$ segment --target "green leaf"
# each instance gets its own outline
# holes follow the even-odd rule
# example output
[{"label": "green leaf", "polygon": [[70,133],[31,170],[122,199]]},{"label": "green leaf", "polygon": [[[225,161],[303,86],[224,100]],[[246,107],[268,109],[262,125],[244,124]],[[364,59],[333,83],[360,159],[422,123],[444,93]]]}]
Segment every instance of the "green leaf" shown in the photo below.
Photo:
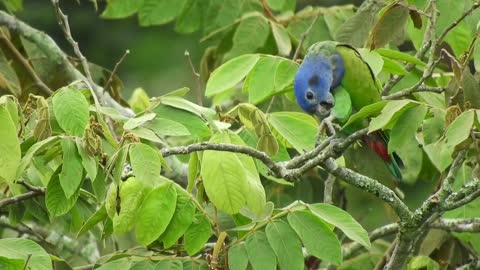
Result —
[{"label": "green leaf", "polygon": [[[266,203],[266,197],[264,188],[260,180],[258,171],[257,170],[254,159],[246,155],[240,154],[236,154],[242,164],[242,169],[245,171],[248,182],[249,188],[245,195],[246,201],[247,206],[250,211],[257,217],[263,213]],[[231,132],[228,133],[229,137],[229,143],[246,146],[245,142],[236,134]]]},{"label": "green leaf", "polygon": [[336,31],[335,40],[341,42],[346,43],[359,48],[364,46],[364,44],[368,37],[370,31],[374,25],[376,19],[376,15],[379,8],[377,3],[373,2],[364,2],[357,11],[355,15],[346,20]]},{"label": "green leaf", "polygon": [[244,243],[240,243],[230,247],[228,250],[228,261],[229,269],[234,270],[243,270],[247,269],[248,263],[247,251]]},{"label": "green leaf", "polygon": [[47,187],[45,201],[47,209],[51,216],[55,217],[60,216],[67,213],[75,204],[77,200],[79,193],[79,188],[71,197],[67,198],[61,186],[58,174],[55,174],[50,180]]},{"label": "green leaf", "polygon": [[[28,167],[28,166],[32,164],[32,159],[39,151],[43,151],[43,149],[50,148],[54,147],[57,142],[58,142],[60,138],[56,136],[53,136],[38,142],[31,146],[21,160],[18,166],[16,173],[16,178],[22,177],[22,175]],[[1,158],[4,157],[3,152],[0,156],[0,164],[5,164]],[[0,129],[0,137],[3,132],[9,129]],[[7,138],[7,140],[1,139],[0,144],[9,141]],[[9,156],[9,160],[16,155],[14,154]],[[0,170],[0,173],[4,172],[6,170]],[[15,147],[12,147],[8,149],[15,149]],[[1,110],[0,108],[0,118],[1,116]],[[20,149],[17,150],[20,152]],[[4,151],[3,149],[0,151]]]},{"label": "green leaf", "polygon": [[288,86],[292,86],[295,74],[298,68],[297,64],[289,60],[278,57],[266,56],[262,56],[248,75],[243,86],[243,91],[249,93],[249,102],[253,104],[259,103],[270,97],[276,93],[280,93],[285,90]]},{"label": "green leaf", "polygon": [[75,141],[73,139],[66,137],[68,138],[63,138],[61,142],[63,154],[63,161],[62,170],[59,176],[60,184],[62,188],[67,199],[71,197],[74,193],[75,194],[83,180],[83,169],[82,162],[77,150]]},{"label": "green leaf", "polygon": [[209,108],[203,107],[196,104],[181,97],[171,95],[161,96],[160,101],[162,104],[170,106],[190,112],[196,114],[196,115],[205,119],[212,119],[217,115],[216,111]]},{"label": "green leaf", "polygon": [[82,141],[80,138],[76,138],[76,144],[78,152],[81,158],[81,162],[88,176],[93,182],[96,178],[97,174],[97,161],[94,156],[92,156],[88,153],[87,152],[82,145]]},{"label": "green leaf", "polygon": [[205,96],[211,96],[220,93],[229,89],[233,87],[245,78],[245,77],[255,65],[260,58],[260,55],[248,54],[230,60],[222,65],[218,68],[211,74],[207,83],[206,87]]},{"label": "green leaf", "polygon": [[85,129],[89,121],[89,104],[86,98],[79,90],[68,87],[64,87],[57,91],[52,99],[53,107],[53,111],[57,121],[61,128],[68,134],[79,136],[82,136]]},{"label": "green leaf", "polygon": [[328,223],[333,225],[338,228],[349,238],[361,244],[368,249],[372,246],[371,245],[368,235],[368,232],[347,212],[339,208],[329,204],[319,203],[317,204],[313,204],[309,206],[309,210],[314,214],[322,219]]},{"label": "green leaf", "polygon": [[138,117],[132,118],[130,118],[123,126],[123,128],[126,130],[131,130],[144,124],[152,120],[156,117],[155,113],[146,113]]},{"label": "green leaf", "polygon": [[160,117],[169,119],[179,123],[186,127],[194,138],[205,138],[210,136],[211,134],[210,130],[205,123],[205,122],[195,115],[189,112],[171,107],[170,106],[160,105],[154,109],[154,112]]},{"label": "green leaf", "polygon": [[187,0],[182,11],[178,17],[175,26],[175,30],[180,33],[191,33],[196,31],[201,27],[202,13],[203,15],[202,4],[203,4],[201,0]]},{"label": "green leaf", "polygon": [[372,70],[373,74],[376,76],[381,72],[383,67],[384,67],[384,59],[375,51],[370,50],[363,48],[359,48],[358,51],[365,62],[369,65]]},{"label": "green leaf", "polygon": [[277,46],[278,52],[279,55],[284,56],[289,56],[292,49],[290,38],[286,29],[280,24],[270,21],[270,24],[273,35]]},{"label": "green leaf", "polygon": [[297,112],[276,112],[268,115],[268,121],[277,132],[284,138],[286,142],[294,147],[297,151],[302,152],[313,149],[315,143],[315,139],[318,132],[318,123],[314,118],[306,114]]},{"label": "green leaf", "polygon": [[158,136],[185,136],[190,135],[190,133],[188,129],[183,125],[179,123],[165,118],[157,117],[156,118],[151,121],[150,121],[143,125],[143,127],[144,127],[151,130]]},{"label": "green leaf", "polygon": [[296,270],[294,269],[303,270],[304,268],[304,258],[302,252],[302,245],[300,240],[293,229],[285,222],[280,220],[270,222],[265,229],[267,237],[269,243],[276,255],[280,268],[283,269]]},{"label": "green leaf", "polygon": [[174,19],[179,15],[183,8],[187,0],[179,0],[174,2],[167,0],[143,0],[142,6],[140,7],[139,14],[139,19],[140,25],[145,26],[166,24]]},{"label": "green leaf", "polygon": [[407,71],[397,62],[388,58],[383,57],[384,64],[383,67],[383,71],[396,75],[404,75],[408,74],[408,71]]},{"label": "green leaf", "polygon": [[342,253],[340,243],[336,236],[322,220],[315,215],[307,211],[296,211],[290,213],[287,217],[289,223],[302,240],[303,243],[307,250],[307,252],[322,260],[339,266],[342,261]]},{"label": "green leaf", "polygon": [[185,233],[184,240],[184,245],[185,249],[190,256],[192,256],[198,252],[203,249],[204,245],[210,237],[212,233],[211,225],[209,219],[202,213],[197,213],[192,224],[189,227]]},{"label": "green leaf", "polygon": [[136,13],[142,4],[143,2],[142,1],[134,0],[108,0],[106,9],[103,12],[101,16],[103,18],[112,19],[116,19],[125,18],[130,16]]},{"label": "green leaf", "polygon": [[21,163],[21,153],[19,141],[17,137],[17,131],[16,124],[13,120],[8,110],[5,105],[0,105],[0,121],[1,125],[0,132],[0,183],[4,181],[1,180],[6,180],[7,182],[12,183],[17,173],[17,168],[19,169],[24,166],[28,166],[28,163],[22,166]]},{"label": "green leaf", "polygon": [[425,66],[426,64],[419,59],[406,53],[395,50],[393,50],[385,48],[380,48],[375,51],[385,58],[387,58],[393,60],[404,61],[421,66]]},{"label": "green leaf", "polygon": [[144,259],[146,260],[134,262],[130,269],[128,270],[155,270],[155,266],[156,264],[155,262],[148,259]]},{"label": "green leaf", "polygon": [[183,262],[183,269],[187,270],[208,270],[210,269],[208,264],[204,261],[194,260],[188,260]]},{"label": "green leaf", "polygon": [[473,55],[475,70],[480,70],[480,41],[478,38],[475,43],[475,45]]},{"label": "green leaf", "polygon": [[176,197],[177,195],[174,184],[170,182],[166,182],[155,188],[147,194],[137,214],[135,228],[135,232],[138,242],[145,246],[149,245],[158,238],[164,232],[173,216],[175,211],[176,203]]},{"label": "green leaf", "polygon": [[161,166],[161,160],[159,155],[158,150],[154,149],[148,145],[140,143],[130,145],[129,154],[130,161],[134,174],[138,180],[143,182],[148,185],[152,185],[158,180],[160,176]]},{"label": "green leaf", "polygon": [[[173,259],[169,259],[167,260],[162,260],[158,262],[155,266],[155,270],[162,270],[166,269],[171,270],[180,270],[184,269],[183,265],[181,260]],[[189,268],[184,268],[187,269]]]},{"label": "green leaf", "polygon": [[[225,59],[230,59],[239,56],[243,54],[254,53],[259,49],[263,47],[269,35],[270,31],[268,21],[264,16],[259,13],[253,13],[253,14],[242,17],[240,22],[234,33],[232,41],[233,44],[231,50],[225,54]],[[254,36],[250,35],[255,32]]]},{"label": "green leaf", "polygon": [[98,268],[95,269],[97,270],[113,270],[126,269],[130,269],[132,262],[127,258],[124,258],[120,259],[108,262],[104,264]]},{"label": "green leaf", "polygon": [[22,259],[18,259],[8,258],[1,256],[0,257],[0,266],[2,270],[13,270],[24,269],[25,263],[26,261]]},{"label": "green leaf", "polygon": [[427,107],[423,105],[419,105],[406,110],[400,117],[396,123],[393,127],[390,133],[390,138],[388,144],[388,149],[389,153],[391,153],[401,149],[401,148],[405,147],[406,143],[416,134],[418,128],[422,123],[426,115],[427,111]]},{"label": "green leaf", "polygon": [[177,187],[177,199],[175,211],[170,223],[161,237],[160,240],[162,240],[165,248],[169,248],[173,246],[178,240],[186,231],[193,221],[195,213],[195,206],[192,201],[194,199],[180,187]]},{"label": "green leaf", "polygon": [[[312,26],[310,30],[303,43],[302,50],[307,48],[316,42],[323,40],[333,40],[331,35],[327,24],[323,16],[320,14],[318,18],[314,23],[315,17],[310,15],[313,9],[306,7],[305,9],[295,14],[299,20],[293,20],[288,24],[287,28],[293,40],[298,44],[302,38],[302,35]],[[302,19],[302,15],[305,16]]]},{"label": "green leaf", "polygon": [[342,128],[345,128],[358,121],[370,117],[370,116],[378,114],[384,108],[388,102],[386,101],[380,101],[367,106],[366,106],[361,109],[356,113],[351,116]]},{"label": "green leaf", "polygon": [[76,237],[78,238],[80,236],[89,231],[98,223],[105,220],[108,217],[106,209],[105,204],[101,204],[103,205],[93,214],[92,214],[82,226],[78,232]]},{"label": "green leaf", "polygon": [[248,258],[252,266],[253,270],[273,270],[277,269],[277,261],[273,250],[268,241],[265,233],[261,231],[258,231],[246,239],[246,250],[248,254]]},{"label": "green leaf", "polygon": [[18,259],[26,261],[28,257],[28,268],[38,270],[52,270],[52,262],[50,257],[48,253],[39,245],[33,241],[28,239],[12,238],[7,238],[3,239],[0,239],[0,256],[11,259]]},{"label": "green leaf", "polygon": [[147,93],[146,92],[143,88],[136,88],[133,92],[128,102],[131,108],[137,113],[141,112],[148,108],[150,104],[150,100]]},{"label": "green leaf", "polygon": [[114,215],[113,220],[113,226],[114,232],[118,235],[123,234],[131,230],[134,226],[136,221],[136,217],[145,195],[147,189],[145,187],[142,181],[133,177],[131,177],[125,181],[121,183],[120,190],[120,209],[119,213]]},{"label": "green leaf", "polygon": [[470,131],[473,125],[474,119],[474,110],[470,110],[463,113],[459,116],[451,123],[446,132],[444,137],[441,138],[436,142],[425,146],[424,149],[430,159],[437,169],[442,172],[450,165],[453,160],[452,155],[455,149],[455,147],[467,139],[470,135]]},{"label": "green leaf", "polygon": [[407,266],[407,270],[438,270],[440,269],[440,265],[434,260],[427,256],[414,256],[410,261]]},{"label": "green leaf", "polygon": [[411,100],[395,100],[393,101],[389,101],[382,110],[380,115],[372,119],[369,125],[369,133],[381,129],[386,126],[390,123],[398,119],[403,113],[407,109],[414,105]]},{"label": "green leaf", "polygon": [[[249,183],[247,177],[247,173],[243,167],[242,163],[235,153],[228,152],[224,152],[220,155],[215,151],[204,151],[201,166],[201,173],[206,193],[213,204],[221,210],[229,214],[233,214],[238,213],[241,208],[246,204],[246,194],[249,190]],[[228,141],[228,134],[224,133],[217,133],[209,141],[215,143]]]},{"label": "green leaf", "polygon": [[405,6],[396,2],[395,2],[385,8],[385,9],[379,20],[376,23],[371,33],[371,43],[370,47],[373,49],[385,46],[387,44],[402,32],[409,17],[409,9]]}]

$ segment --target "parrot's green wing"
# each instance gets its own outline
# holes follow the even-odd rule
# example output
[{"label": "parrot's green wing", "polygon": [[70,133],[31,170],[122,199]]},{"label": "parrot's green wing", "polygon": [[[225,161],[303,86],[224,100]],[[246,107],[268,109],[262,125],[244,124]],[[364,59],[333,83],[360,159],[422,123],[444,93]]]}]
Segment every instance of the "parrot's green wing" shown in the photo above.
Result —
[{"label": "parrot's green wing", "polygon": [[356,110],[381,100],[380,93],[380,88],[370,67],[362,58],[356,49],[346,44],[337,44],[336,49],[342,58],[345,70],[344,77],[341,83],[343,87],[347,90],[351,97],[353,108]]}]

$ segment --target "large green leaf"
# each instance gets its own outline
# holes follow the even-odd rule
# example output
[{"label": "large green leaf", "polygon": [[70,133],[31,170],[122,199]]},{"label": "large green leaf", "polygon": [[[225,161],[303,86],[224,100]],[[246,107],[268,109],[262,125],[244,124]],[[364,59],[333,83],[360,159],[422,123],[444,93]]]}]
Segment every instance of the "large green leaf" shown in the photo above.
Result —
[{"label": "large green leaf", "polygon": [[[255,13],[242,17],[240,22],[234,33],[232,41],[232,47],[229,52],[225,55],[225,59],[230,59],[239,56],[243,54],[251,53],[255,53],[259,49],[263,47],[268,37],[270,32],[270,28],[268,24],[268,20],[260,13]],[[256,35],[252,35],[253,32]]]},{"label": "large green leaf", "polygon": [[187,0],[184,7],[182,11],[179,15],[176,22],[175,30],[180,33],[191,33],[196,31],[200,28],[201,24],[203,10],[203,6],[204,2],[200,0]]},{"label": "large green leaf", "polygon": [[179,123],[186,127],[190,133],[192,137],[197,138],[203,138],[211,136],[210,130],[202,119],[196,116],[195,114],[179,109],[164,105],[160,105],[153,110],[159,117],[169,119]]},{"label": "large green leaf", "polygon": [[175,244],[178,240],[186,231],[191,224],[192,224],[195,212],[195,206],[192,201],[194,199],[180,187],[177,187],[177,199],[175,212],[170,223],[162,235],[160,239],[163,241],[165,248],[169,248]]},{"label": "large green leaf", "polygon": [[173,259],[168,259],[166,260],[162,260],[158,262],[155,266],[155,270],[176,270],[180,270],[184,269],[183,265],[181,260]]},{"label": "large green leaf", "polygon": [[445,136],[441,138],[437,142],[424,146],[425,151],[432,162],[439,171],[442,172],[450,165],[453,160],[452,155],[454,151],[456,146],[460,144],[468,138],[469,138],[471,129],[473,125],[475,112],[472,109],[463,113],[454,120],[450,125],[446,131]]},{"label": "large green leaf", "polygon": [[327,24],[323,16],[319,15],[318,19],[314,22],[316,16],[312,16],[312,8],[306,7],[305,9],[297,13],[298,17],[298,20],[292,20],[288,25],[287,29],[293,39],[298,43],[302,39],[302,35],[312,26],[310,30],[303,43],[302,50],[307,48],[314,43],[323,40],[333,40],[331,35]]},{"label": "large green leaf", "polygon": [[79,189],[71,196],[68,198],[66,197],[61,185],[58,174],[55,174],[50,180],[47,187],[45,201],[47,209],[51,216],[55,217],[60,216],[67,213],[75,204],[77,200],[79,193]]},{"label": "large green leaf", "polygon": [[367,39],[370,31],[375,23],[376,17],[379,7],[376,2],[366,1],[360,7],[355,14],[355,15],[346,20],[341,26],[337,28],[335,36],[335,40],[341,42],[347,43],[352,45],[356,47],[363,47],[365,42]]},{"label": "large green leaf", "polygon": [[4,51],[0,51],[0,86],[3,88],[9,89],[11,93],[17,97],[21,95],[22,90],[21,88],[19,79],[12,66],[12,62],[8,61],[3,52]]},{"label": "large green leaf", "polygon": [[399,150],[404,147],[409,140],[416,134],[418,128],[422,123],[424,119],[427,112],[427,107],[423,105],[419,105],[409,109],[401,116],[393,127],[390,133],[390,138],[388,144],[388,151],[391,153],[395,151]]},{"label": "large green leaf", "polygon": [[[42,151],[45,149],[54,147],[54,145],[58,142],[60,138],[56,136],[53,136],[38,142],[31,146],[25,154],[21,160],[18,166],[16,173],[16,178],[18,178],[22,176],[22,175],[28,167],[28,166],[32,164],[32,160],[36,154],[40,151]],[[3,131],[5,130],[0,130],[0,134]],[[2,140],[0,142],[4,142],[6,141]],[[2,156],[4,155],[0,155],[0,160]],[[0,164],[4,164],[3,162]]]},{"label": "large green leaf", "polygon": [[124,258],[120,259],[108,262],[104,264],[98,268],[95,269],[97,270],[113,270],[126,269],[130,269],[132,262],[127,258]]},{"label": "large green leaf", "polygon": [[289,214],[287,218],[289,223],[295,231],[300,237],[309,254],[311,254],[324,261],[338,265],[342,262],[342,255],[340,243],[336,236],[324,222],[317,216],[307,211],[296,211]]},{"label": "large green leaf", "polygon": [[294,230],[284,221],[279,220],[269,223],[265,229],[267,237],[269,243],[276,255],[280,268],[283,269],[296,270],[294,269],[303,270],[304,268],[304,260],[302,252],[302,245],[300,240]]},{"label": "large green leaf", "polygon": [[96,178],[97,174],[97,161],[95,157],[89,154],[83,146],[82,144],[82,140],[80,138],[76,138],[76,144],[78,152],[81,158],[81,162],[88,176],[93,182]]},{"label": "large green leaf", "polygon": [[[13,120],[8,110],[5,105],[0,105],[0,121],[1,125],[0,132],[0,180],[5,180],[8,182],[12,182],[15,178],[16,172],[20,165],[21,154],[19,141],[17,137],[17,131],[16,124]],[[26,167],[29,164],[25,164]]]},{"label": "large green leaf", "polygon": [[86,220],[80,229],[77,234],[77,238],[87,232],[91,230],[94,226],[100,222],[105,220],[108,217],[105,205],[103,204],[99,209]]},{"label": "large green leaf", "polygon": [[205,95],[210,96],[220,93],[229,89],[233,87],[245,78],[245,77],[251,70],[255,65],[260,58],[260,55],[251,54],[247,54],[230,60],[222,65],[213,72],[209,78],[206,86]]},{"label": "large green leaf", "polygon": [[411,100],[395,100],[387,103],[383,109],[380,115],[372,119],[369,125],[369,133],[383,128],[389,124],[395,121],[409,108],[414,105]]},{"label": "large green leaf", "polygon": [[129,151],[129,155],[130,161],[134,174],[138,180],[144,182],[145,184],[152,185],[160,178],[161,165],[161,161],[159,151],[147,145],[142,143],[137,144],[131,144]]},{"label": "large green leaf", "polygon": [[361,244],[366,248],[370,248],[371,244],[366,230],[347,212],[339,208],[329,204],[319,203],[318,204],[314,204],[309,207],[313,214],[314,214],[330,224],[331,224],[338,228],[349,238]]},{"label": "large green leaf", "polygon": [[144,26],[155,25],[159,25],[167,23],[171,21],[177,17],[181,13],[182,9],[186,2],[186,0],[179,0],[174,2],[167,0],[143,0],[142,4],[139,11],[139,19],[140,25]]},{"label": "large green leaf", "polygon": [[177,193],[174,184],[170,182],[166,182],[150,191],[146,196],[137,214],[135,229],[136,238],[142,245],[146,246],[150,244],[158,238],[164,232],[173,216],[175,211]]},{"label": "large green leaf", "polygon": [[4,239],[0,239],[0,256],[11,259],[20,259],[26,261],[28,260],[28,269],[43,270],[52,270],[52,262],[49,254],[39,245],[33,241],[28,239],[12,238],[6,238]]},{"label": "large green leaf", "polygon": [[79,90],[69,87],[64,87],[57,91],[52,100],[53,106],[53,111],[57,121],[60,126],[66,133],[78,136],[82,136],[85,129],[89,121],[89,104],[86,98]]},{"label": "large green leaf", "polygon": [[143,2],[142,1],[134,0],[108,0],[106,8],[103,12],[101,16],[104,18],[112,19],[116,19],[123,18],[130,16],[136,13],[140,7]]},{"label": "large green leaf", "polygon": [[161,136],[183,136],[190,135],[189,131],[186,127],[179,123],[178,122],[167,119],[166,118],[156,117],[156,118],[151,121],[150,121],[142,126],[153,131],[156,135]]},{"label": "large green leaf", "polygon": [[262,56],[248,75],[243,86],[243,91],[248,92],[249,96],[249,102],[253,104],[259,103],[272,96],[273,94],[282,92],[288,87],[293,85],[294,76],[298,68],[298,65],[290,60],[277,57],[267,56]]},{"label": "large green leaf", "polygon": [[120,235],[125,233],[131,230],[134,226],[136,221],[136,217],[138,212],[146,193],[146,189],[142,181],[133,177],[131,177],[125,181],[121,183],[120,190],[120,209],[119,213],[114,215],[113,220],[113,229],[116,234]]},{"label": "large green leaf", "polygon": [[[219,153],[215,151],[204,151],[201,166],[201,173],[206,193],[213,204],[221,210],[230,214],[234,214],[239,212],[246,202],[246,195],[249,190],[249,183],[247,177],[247,173],[241,161],[235,153],[227,152]],[[227,133],[217,133],[209,141],[215,143],[229,141]]]},{"label": "large green leaf", "polygon": [[[246,155],[240,154],[236,154],[242,164],[242,169],[245,171],[248,182],[248,191],[245,195],[247,207],[254,215],[256,217],[263,213],[265,207],[266,201],[266,197],[264,188],[260,180],[259,174],[256,167],[254,159]],[[226,142],[244,146],[246,146],[245,142],[237,135],[235,133],[229,132],[228,137],[229,141]]]},{"label": "large green leaf", "polygon": [[388,58],[392,60],[404,61],[418,65],[423,66],[427,65],[419,59],[413,56],[406,53],[395,50],[393,50],[385,48],[380,48],[375,51],[378,53],[382,56]]},{"label": "large green leaf", "polygon": [[198,212],[195,216],[193,223],[189,227],[185,233],[184,240],[185,249],[190,256],[191,256],[203,249],[204,245],[210,237],[212,233],[211,225],[209,220],[207,216],[203,213]]},{"label": "large green leaf", "polygon": [[83,170],[82,161],[77,149],[75,141],[69,137],[62,139],[61,143],[62,147],[63,155],[63,161],[62,170],[59,176],[61,186],[67,199],[70,198],[78,189],[83,179]]},{"label": "large green leaf", "polygon": [[382,47],[392,40],[397,36],[401,34],[409,17],[409,8],[396,2],[386,7],[383,11],[382,15],[376,23],[372,30],[371,35],[371,44],[370,46],[372,49]]},{"label": "large green leaf", "polygon": [[265,233],[261,231],[258,231],[246,239],[246,249],[248,254],[248,258],[252,266],[253,270],[275,270],[277,265],[275,253],[270,245],[268,241]]},{"label": "large green leaf", "polygon": [[288,144],[293,146],[297,151],[302,152],[313,149],[315,143],[315,139],[318,132],[318,123],[314,118],[306,114],[297,112],[276,112],[268,115],[268,121],[272,126]]},{"label": "large green leaf", "polygon": [[123,127],[126,130],[131,130],[136,128],[152,120],[156,117],[155,113],[146,113],[142,115],[137,117],[128,119],[124,124]]},{"label": "large green leaf", "polygon": [[280,24],[270,21],[271,29],[275,40],[277,45],[278,53],[279,55],[284,56],[289,56],[290,53],[292,49],[290,38],[286,29]]},{"label": "large green leaf", "polygon": [[228,261],[229,269],[234,270],[244,270],[247,268],[248,264],[248,257],[245,245],[244,243],[240,243],[230,247],[228,250]]}]

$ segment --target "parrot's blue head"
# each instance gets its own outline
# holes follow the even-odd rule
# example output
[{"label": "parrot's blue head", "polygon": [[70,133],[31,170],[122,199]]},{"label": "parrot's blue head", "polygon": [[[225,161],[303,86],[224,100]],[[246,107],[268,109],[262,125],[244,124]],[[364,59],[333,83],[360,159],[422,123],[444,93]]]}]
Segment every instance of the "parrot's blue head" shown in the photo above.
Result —
[{"label": "parrot's blue head", "polygon": [[323,118],[329,115],[334,105],[334,98],[330,91],[334,76],[329,58],[323,55],[307,55],[296,74],[294,84],[294,90],[297,102],[304,111],[310,114],[316,114]]}]

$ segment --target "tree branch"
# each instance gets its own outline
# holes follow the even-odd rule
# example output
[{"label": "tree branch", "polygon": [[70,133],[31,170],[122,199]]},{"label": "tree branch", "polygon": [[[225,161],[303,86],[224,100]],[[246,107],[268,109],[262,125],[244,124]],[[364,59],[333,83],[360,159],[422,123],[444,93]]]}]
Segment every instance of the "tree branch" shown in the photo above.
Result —
[{"label": "tree branch", "polygon": [[2,200],[0,200],[0,209],[9,205],[19,203],[23,201],[28,200],[30,199],[44,194],[44,193],[36,191],[30,191],[26,193],[25,193],[12,197],[7,198]]},{"label": "tree branch", "polygon": [[53,94],[53,92],[41,79],[36,73],[29,63],[11,42],[5,35],[2,29],[0,36],[0,41],[11,53],[15,58],[23,67],[27,73],[38,87],[40,91],[47,95],[49,95]]},{"label": "tree branch", "polygon": [[[81,80],[85,81],[86,77],[71,64],[68,59],[66,54],[61,50],[52,38],[43,32],[32,27],[3,11],[0,11],[0,26],[5,26],[11,31],[23,37],[36,45],[43,54],[47,55],[51,61],[58,65],[62,69],[63,75],[72,81]],[[102,88],[97,85],[97,89],[103,95],[99,95],[99,99],[104,102],[106,106],[112,107],[118,110],[122,115],[133,118],[134,114],[131,109],[123,107],[110,96],[108,92],[103,92]]]}]

